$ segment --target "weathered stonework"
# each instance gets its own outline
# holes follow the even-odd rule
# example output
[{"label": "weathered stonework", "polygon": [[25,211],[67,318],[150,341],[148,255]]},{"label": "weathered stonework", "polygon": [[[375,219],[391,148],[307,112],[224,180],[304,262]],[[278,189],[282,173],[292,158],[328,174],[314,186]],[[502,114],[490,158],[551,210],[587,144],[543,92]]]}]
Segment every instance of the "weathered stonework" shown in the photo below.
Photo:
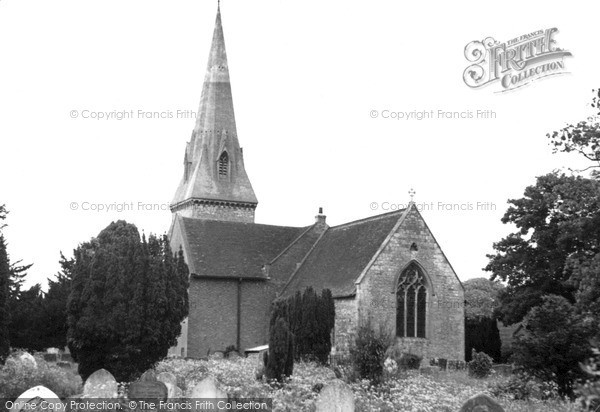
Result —
[{"label": "weathered stonework", "polygon": [[184,217],[214,220],[253,223],[255,220],[255,212],[256,204],[250,204],[231,202],[203,201],[202,200],[190,200],[172,208],[172,212]]},{"label": "weathered stonework", "polygon": [[[427,297],[426,338],[397,338],[397,344],[403,351],[417,354],[425,359],[438,358],[464,360],[464,290],[452,268],[417,209],[413,206],[405,216],[403,222],[391,237],[379,255],[367,271],[357,288],[357,295],[360,321],[370,318],[384,325],[390,331],[396,334],[396,291],[399,275],[410,262],[417,262],[425,273],[427,281]],[[418,251],[410,250],[414,242],[418,246]]]},{"label": "weathered stonework", "polygon": [[357,300],[354,298],[340,298],[335,300],[335,312],[336,314],[334,332],[334,338],[332,344],[338,353],[348,353],[354,339],[358,320]]}]

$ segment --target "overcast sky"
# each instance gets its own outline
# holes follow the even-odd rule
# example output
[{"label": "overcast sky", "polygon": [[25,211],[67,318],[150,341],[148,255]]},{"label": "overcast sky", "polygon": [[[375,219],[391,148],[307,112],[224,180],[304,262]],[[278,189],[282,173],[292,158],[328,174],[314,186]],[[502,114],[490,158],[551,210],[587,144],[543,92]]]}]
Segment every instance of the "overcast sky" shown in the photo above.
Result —
[{"label": "overcast sky", "polygon": [[[525,187],[552,169],[578,165],[577,158],[553,156],[545,134],[590,115],[591,89],[600,86],[597,36],[592,35],[600,8],[597,3],[571,2],[552,5],[546,1],[461,2],[333,1],[259,1],[223,0],[221,6],[239,139],[244,151],[246,168],[259,201],[256,216],[257,223],[296,226],[312,225],[318,207],[323,206],[330,226],[366,217],[409,202],[408,190],[414,186],[416,203],[461,280],[482,276],[492,245],[512,229],[500,223],[508,198],[520,197]],[[184,147],[191,133],[200,96],[217,7],[216,1],[58,1],[0,0],[0,200],[10,211],[6,233],[11,258],[34,264],[28,276],[28,286],[56,274],[60,250],[69,256],[79,243],[88,240],[114,220],[125,219],[147,232],[162,233],[168,230],[172,217],[167,208],[181,176]],[[463,53],[468,42],[491,37],[501,42],[556,26],[555,45],[574,54],[564,60],[566,74],[546,78],[504,94],[499,84],[472,90],[463,82],[463,72],[469,64]],[[494,111],[496,118],[439,119],[439,112]],[[403,120],[383,118],[385,112],[435,111],[435,118]],[[132,119],[86,119],[94,113],[133,111]],[[128,211],[100,211],[88,209],[132,204]],[[170,118],[147,118],[146,112],[172,113]],[[489,205],[477,211],[477,201]]]}]

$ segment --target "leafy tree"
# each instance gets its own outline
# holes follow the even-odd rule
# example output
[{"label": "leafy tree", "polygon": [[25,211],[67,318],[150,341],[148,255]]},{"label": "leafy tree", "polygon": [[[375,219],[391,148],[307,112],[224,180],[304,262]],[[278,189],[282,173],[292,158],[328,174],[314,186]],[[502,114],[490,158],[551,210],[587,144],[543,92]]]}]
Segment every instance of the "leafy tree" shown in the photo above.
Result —
[{"label": "leafy tree", "polygon": [[484,278],[477,278],[464,281],[466,307],[465,314],[465,361],[471,361],[472,351],[483,352],[493,358],[497,362],[501,362],[501,342],[495,312],[499,305],[498,296],[498,292],[504,288],[499,282],[493,282]]},{"label": "leafy tree", "polygon": [[597,229],[600,225],[600,181],[555,172],[537,178],[536,185],[525,188],[524,198],[509,200],[510,206],[502,219],[502,223],[512,223],[519,229],[495,244],[496,254],[487,256],[491,259],[485,269],[492,272],[491,279],[506,281],[508,286],[499,294],[501,306],[498,311],[500,319],[507,325],[519,322],[534,307],[539,306],[542,302],[542,297],[549,294],[563,296],[571,302],[575,300],[577,290],[582,281],[583,271],[577,271],[581,264],[597,254],[600,250],[600,233]]},{"label": "leafy tree", "polygon": [[[596,168],[600,168],[600,125],[599,121],[600,113],[600,89],[596,90],[592,90],[594,96],[590,105],[596,112],[585,120],[574,124],[569,124],[560,130],[547,134],[554,152],[559,152],[568,153],[575,152],[592,162],[592,165],[585,169]],[[592,175],[598,177],[598,173],[596,169]]]},{"label": "leafy tree", "polygon": [[586,378],[585,373],[580,366],[580,362],[584,361],[592,355],[588,341],[593,331],[589,323],[578,314],[575,307],[565,298],[557,295],[544,296],[541,306],[531,309],[524,320],[524,333],[517,336],[514,344],[515,348],[515,361],[527,372],[545,381],[552,381],[557,384],[561,395],[568,395],[572,394],[573,385],[577,379]]},{"label": "leafy tree", "polygon": [[166,355],[169,348],[174,345],[181,330],[181,321],[188,315],[188,269],[181,250],[173,255],[166,237],[149,236],[148,240],[140,236],[136,227],[123,221],[112,222],[95,238],[79,246],[74,252],[71,290],[68,305],[68,345],[79,365],[79,372],[84,380],[97,369],[104,368],[112,372],[119,381],[130,381]]},{"label": "leafy tree", "polygon": [[6,216],[5,205],[0,205],[0,364],[3,364],[9,353],[10,346],[9,337],[9,332],[8,328],[9,324],[9,298],[10,266],[9,260],[6,248],[6,244],[2,230],[5,226],[2,222]]}]

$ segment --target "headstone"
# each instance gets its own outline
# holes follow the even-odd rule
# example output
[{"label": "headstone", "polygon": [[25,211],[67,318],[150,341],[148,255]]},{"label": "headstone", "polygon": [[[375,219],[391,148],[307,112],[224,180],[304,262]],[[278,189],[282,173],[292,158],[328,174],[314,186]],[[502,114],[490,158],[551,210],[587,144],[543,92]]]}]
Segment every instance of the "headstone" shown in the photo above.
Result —
[{"label": "headstone", "polygon": [[[22,393],[14,402],[10,412],[17,412],[22,411],[26,412],[35,411],[45,411],[50,410],[57,411],[64,410],[64,406],[56,394],[44,386],[36,386]],[[43,405],[42,402],[46,402]]]},{"label": "headstone", "polygon": [[485,394],[478,394],[467,400],[460,410],[459,412],[505,412],[501,405],[489,396]]},{"label": "headstone", "polygon": [[43,357],[46,362],[56,362],[58,358],[56,353],[45,353],[44,352]]},{"label": "headstone", "polygon": [[321,389],[316,401],[316,412],[353,412],[355,409],[355,404],[353,392],[347,384],[340,380],[336,379],[327,384],[324,388]]},{"label": "headstone", "polygon": [[128,398],[134,400],[161,401],[167,400],[168,392],[167,386],[163,382],[157,381],[137,381],[130,384],[128,392]]},{"label": "headstone", "polygon": [[65,362],[72,362],[73,360],[73,359],[70,353],[63,353],[61,356],[61,360]]},{"label": "headstone", "polygon": [[183,392],[181,388],[180,387],[176,387],[175,390],[175,394],[174,398],[182,398],[183,396]]},{"label": "headstone", "polygon": [[143,381],[143,382],[147,381],[152,382],[157,381],[157,375],[155,371],[151,369],[149,369],[143,373],[139,379],[139,381]]},{"label": "headstone", "polygon": [[118,395],[118,385],[113,375],[108,371],[104,369],[100,369],[89,376],[84,385],[83,394],[82,398],[116,398]]},{"label": "headstone", "polygon": [[177,380],[175,375],[169,372],[162,372],[157,375],[157,380],[164,383],[166,385],[168,393],[167,394],[168,399],[176,398]]},{"label": "headstone", "polygon": [[29,353],[25,352],[26,353],[22,353],[19,357],[19,361],[24,365],[27,365],[34,368],[37,368],[37,363],[34,357]]},{"label": "headstone", "polygon": [[190,394],[189,398],[228,398],[227,393],[221,390],[217,381],[214,377],[208,376],[201,381],[195,385]]}]

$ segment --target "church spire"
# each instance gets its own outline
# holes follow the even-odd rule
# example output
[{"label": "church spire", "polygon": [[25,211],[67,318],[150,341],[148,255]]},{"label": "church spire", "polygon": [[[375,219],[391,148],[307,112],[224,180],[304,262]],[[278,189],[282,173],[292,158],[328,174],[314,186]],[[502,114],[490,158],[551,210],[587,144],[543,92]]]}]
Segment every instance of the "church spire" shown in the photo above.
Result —
[{"label": "church spire", "polygon": [[219,3],[213,35],[196,122],[191,139],[186,148],[184,159],[184,170],[183,177],[171,205],[172,212],[191,217],[216,220],[229,220],[253,222],[257,200],[245,170],[243,160],[243,154],[238,141],[223,29]]}]

